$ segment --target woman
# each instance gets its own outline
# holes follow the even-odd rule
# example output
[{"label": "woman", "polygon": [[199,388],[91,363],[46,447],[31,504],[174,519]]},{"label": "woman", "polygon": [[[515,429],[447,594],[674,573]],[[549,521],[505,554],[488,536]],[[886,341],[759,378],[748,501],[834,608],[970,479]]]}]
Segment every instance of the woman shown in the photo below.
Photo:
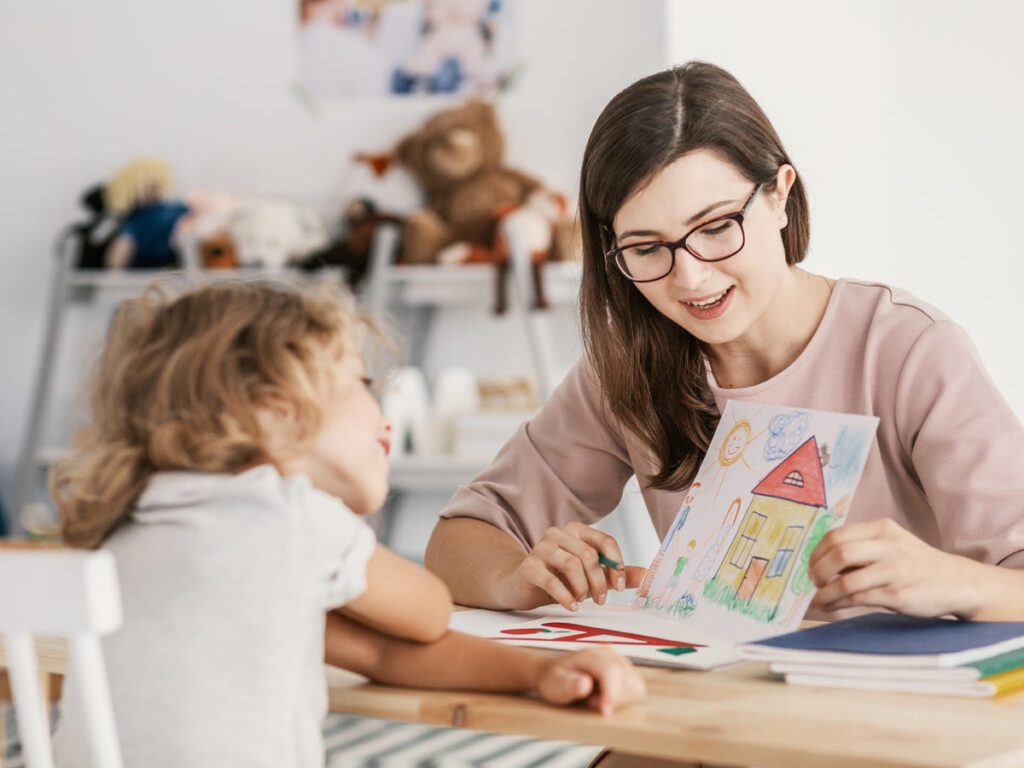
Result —
[{"label": "woman", "polygon": [[527,608],[555,601],[573,610],[587,594],[602,604],[608,590],[639,585],[643,568],[608,571],[598,565],[598,553],[622,562],[616,542],[589,525],[613,510],[630,475],[637,474],[650,516],[660,537],[667,531],[708,446],[726,399],[748,400],[878,416],[881,423],[845,526],[827,534],[811,556],[808,572],[818,589],[813,617],[836,618],[840,609],[873,606],[926,617],[949,614],[978,619],[1024,620],[1024,515],[1024,430],[986,375],[966,334],[941,313],[902,291],[874,283],[830,279],[801,269],[809,238],[808,201],[799,175],[762,109],[730,74],[713,65],[695,62],[642,79],[613,98],[597,120],[585,151],[579,193],[585,257],[580,301],[586,353],[536,417],[520,429],[485,472],[454,495],[427,548],[426,564],[447,582],[457,602],[496,608]]}]

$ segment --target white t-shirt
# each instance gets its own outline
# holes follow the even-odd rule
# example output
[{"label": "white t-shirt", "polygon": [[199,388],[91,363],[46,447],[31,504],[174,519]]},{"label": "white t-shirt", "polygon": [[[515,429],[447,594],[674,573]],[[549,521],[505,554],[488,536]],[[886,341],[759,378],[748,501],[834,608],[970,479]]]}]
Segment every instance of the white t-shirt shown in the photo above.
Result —
[{"label": "white t-shirt", "polygon": [[[366,566],[376,543],[372,529],[338,500],[313,488],[306,476],[281,477],[272,466],[261,466],[237,475],[172,472],[154,474],[129,522],[116,530],[103,545],[116,556],[122,593],[124,626],[104,641],[104,653],[125,765],[134,768],[256,766],[323,766],[322,721],[328,707],[323,666],[325,612],[355,598],[365,590]],[[69,670],[55,747],[59,766],[88,765],[74,668]]]}]

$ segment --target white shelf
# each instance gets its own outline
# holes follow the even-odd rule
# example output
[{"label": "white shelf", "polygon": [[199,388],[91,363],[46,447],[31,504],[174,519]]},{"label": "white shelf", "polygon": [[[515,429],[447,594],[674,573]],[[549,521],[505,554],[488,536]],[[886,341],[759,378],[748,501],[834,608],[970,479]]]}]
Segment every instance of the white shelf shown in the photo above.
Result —
[{"label": "white shelf", "polygon": [[176,280],[199,284],[224,280],[243,280],[257,278],[281,278],[308,281],[324,274],[333,274],[337,271],[328,267],[312,272],[304,272],[294,267],[285,267],[277,269],[254,268],[208,268],[100,270],[69,270],[67,276],[68,285],[72,287],[89,287],[103,289],[141,289],[151,282],[165,280],[171,281]]},{"label": "white shelf", "polygon": [[452,493],[457,487],[466,483],[490,465],[488,460],[469,460],[446,456],[402,456],[392,462],[389,483],[392,490],[402,492],[435,492]]},{"label": "white shelf", "polygon": [[[387,267],[382,281],[397,292],[399,303],[406,305],[447,305],[492,303],[494,299],[494,285],[497,278],[497,268],[490,264],[442,265],[425,264],[421,265],[396,265]],[[577,302],[582,266],[580,262],[545,262],[542,269],[542,278],[547,299],[551,305],[571,305]],[[506,289],[514,292],[513,278],[509,273]]]},{"label": "white shelf", "polygon": [[[404,264],[390,266],[387,270],[387,279],[392,282],[438,282],[449,283],[485,280],[493,276],[496,270],[494,264],[475,263],[471,264]],[[544,274],[552,279],[570,279],[578,282],[582,267],[581,262],[571,261],[553,261],[543,263]]]},{"label": "white shelf", "polygon": [[[450,492],[460,485],[467,483],[489,465],[490,461],[482,459],[464,459],[451,456],[404,456],[392,460],[389,484],[393,489],[400,491],[427,491]],[[51,446],[41,449],[37,454],[37,464],[44,469],[71,456],[71,449],[63,446]]]}]

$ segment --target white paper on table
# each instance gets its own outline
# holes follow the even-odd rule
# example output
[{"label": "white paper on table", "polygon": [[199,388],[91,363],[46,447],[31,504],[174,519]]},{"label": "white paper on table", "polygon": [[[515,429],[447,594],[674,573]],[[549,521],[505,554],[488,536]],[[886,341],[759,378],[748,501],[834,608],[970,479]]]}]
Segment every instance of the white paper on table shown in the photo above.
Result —
[{"label": "white paper on table", "polygon": [[[516,645],[536,647],[554,651],[571,651],[601,645],[608,645],[639,663],[693,669],[710,669],[738,662],[732,641],[690,628],[680,622],[651,614],[626,606],[602,608],[588,600],[580,611],[572,612],[557,606],[548,606],[532,611],[504,612],[479,609],[454,612],[450,624],[451,629]],[[694,648],[680,653],[677,648]]]}]

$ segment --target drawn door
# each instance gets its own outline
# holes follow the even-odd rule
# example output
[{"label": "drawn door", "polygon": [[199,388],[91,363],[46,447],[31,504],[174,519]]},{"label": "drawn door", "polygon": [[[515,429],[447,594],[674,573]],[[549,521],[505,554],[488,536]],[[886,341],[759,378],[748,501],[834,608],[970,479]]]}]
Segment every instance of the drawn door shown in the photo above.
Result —
[{"label": "drawn door", "polygon": [[757,557],[752,558],[737,594],[738,598],[742,600],[748,600],[752,597],[768,563],[768,559]]}]

